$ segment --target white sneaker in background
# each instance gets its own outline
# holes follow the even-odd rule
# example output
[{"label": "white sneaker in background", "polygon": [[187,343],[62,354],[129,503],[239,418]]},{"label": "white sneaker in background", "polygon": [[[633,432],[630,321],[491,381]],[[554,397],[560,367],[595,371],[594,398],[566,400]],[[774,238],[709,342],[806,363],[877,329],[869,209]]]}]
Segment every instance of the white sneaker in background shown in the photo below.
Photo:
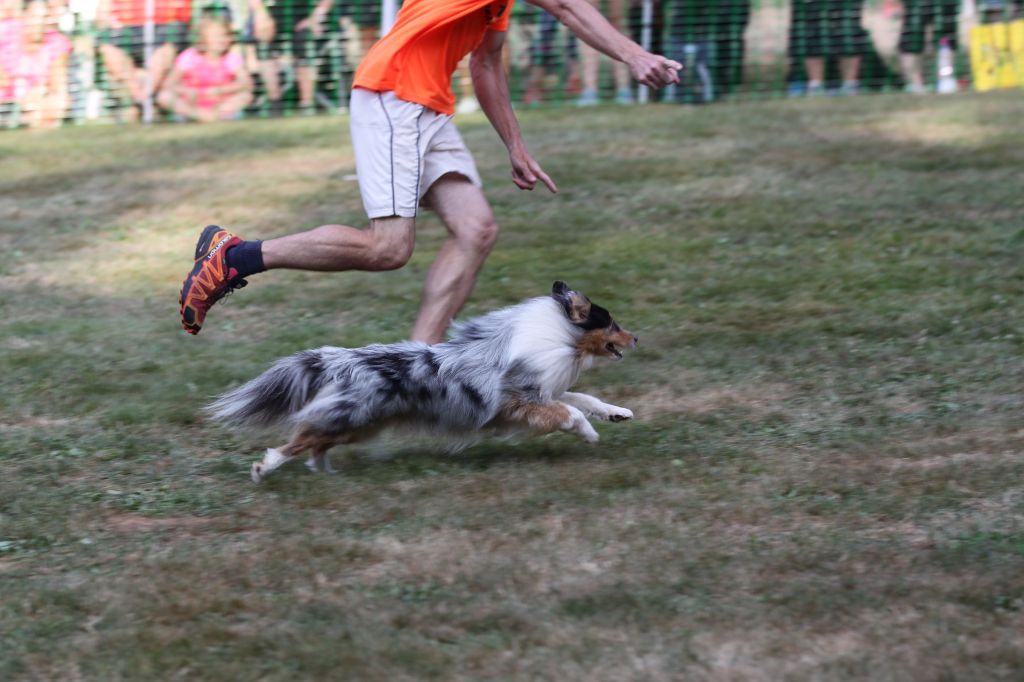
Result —
[{"label": "white sneaker in background", "polygon": [[469,114],[474,113],[480,110],[480,106],[478,100],[474,97],[468,97],[460,100],[457,104],[456,109],[456,113],[461,114]]}]

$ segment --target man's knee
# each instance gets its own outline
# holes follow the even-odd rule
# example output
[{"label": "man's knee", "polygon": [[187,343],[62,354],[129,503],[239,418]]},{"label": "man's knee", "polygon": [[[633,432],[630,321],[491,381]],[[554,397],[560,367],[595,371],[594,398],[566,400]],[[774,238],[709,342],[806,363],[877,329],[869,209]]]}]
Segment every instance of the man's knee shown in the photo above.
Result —
[{"label": "man's knee", "polygon": [[489,253],[494,246],[498,238],[499,230],[498,225],[493,216],[489,216],[477,222],[471,229],[465,230],[461,238],[465,242],[475,251],[483,253]]},{"label": "man's knee", "polygon": [[377,221],[372,222],[370,231],[372,239],[370,253],[370,268],[376,270],[394,270],[403,267],[411,257],[415,243],[415,230],[414,223],[410,220],[401,222]]}]

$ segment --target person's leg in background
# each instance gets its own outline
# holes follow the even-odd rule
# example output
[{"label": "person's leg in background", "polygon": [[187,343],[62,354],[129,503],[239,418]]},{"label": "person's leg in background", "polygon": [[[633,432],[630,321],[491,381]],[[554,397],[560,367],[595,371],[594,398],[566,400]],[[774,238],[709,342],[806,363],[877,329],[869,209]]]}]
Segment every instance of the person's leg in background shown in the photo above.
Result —
[{"label": "person's leg in background", "polygon": [[469,67],[470,57],[466,56],[458,65],[456,71],[455,78],[458,84],[458,102],[456,106],[456,112],[462,114],[467,114],[474,113],[480,110],[480,106],[475,96]]},{"label": "person's leg in background", "polygon": [[828,36],[826,30],[829,20],[828,13],[830,0],[810,0],[806,2],[795,2],[803,11],[803,43],[804,65],[807,80],[806,91],[807,96],[816,96],[824,94],[825,66],[825,59],[828,47]]},{"label": "person's leg in background", "polygon": [[[599,53],[588,45],[580,44],[582,91],[577,103],[581,106],[587,106],[596,104],[600,101],[599,88]],[[633,100],[629,71],[626,65],[616,61],[613,66],[616,91],[616,101],[621,104],[631,104]],[[608,0],[608,11],[606,15],[612,25],[623,33],[628,33],[628,28],[624,26],[624,0]],[[589,0],[600,12],[601,8],[601,0]]]},{"label": "person's leg in background", "polygon": [[924,11],[925,0],[904,0],[903,7],[903,16],[898,47],[901,72],[906,84],[905,88],[907,92],[921,94],[926,92],[921,60],[925,42],[925,34]]},{"label": "person's leg in background", "polygon": [[544,100],[546,80],[552,57],[553,46],[557,31],[557,21],[550,13],[539,9],[527,16],[536,21],[530,47],[531,66],[526,90],[523,101],[528,106],[539,104]]},{"label": "person's leg in background", "polygon": [[720,0],[716,7],[715,25],[716,61],[714,69],[716,74],[715,82],[718,92],[725,94],[730,92],[742,82],[745,56],[745,33],[749,20],[752,0]]},{"label": "person's leg in background", "polygon": [[110,43],[104,43],[99,46],[99,50],[108,78],[108,84],[117,90],[122,88],[128,99],[134,103],[141,102],[144,98],[144,92],[141,80],[138,76],[138,71],[132,58],[127,52],[117,45]]},{"label": "person's leg in background", "polygon": [[937,91],[942,94],[956,93],[958,87],[955,70],[955,54],[958,47],[958,28],[959,0],[936,0],[933,22],[933,35],[939,57],[938,66]]},{"label": "person's leg in background", "polygon": [[835,42],[841,45],[840,58],[841,94],[849,95],[858,94],[860,85],[859,81],[861,62],[869,37],[863,26],[862,19],[863,0],[837,0],[840,21],[838,29],[839,33]]},{"label": "person's leg in background", "polygon": [[277,116],[283,114],[283,104],[282,100],[283,94],[280,76],[280,66],[270,43],[257,43],[256,47],[257,63],[257,70],[267,98],[268,108],[268,115]]},{"label": "person's leg in background", "polygon": [[301,112],[311,113],[315,108],[315,91],[319,64],[317,54],[317,44],[319,39],[312,31],[303,29],[293,33],[294,56],[296,65],[296,80],[299,92],[298,106]]}]

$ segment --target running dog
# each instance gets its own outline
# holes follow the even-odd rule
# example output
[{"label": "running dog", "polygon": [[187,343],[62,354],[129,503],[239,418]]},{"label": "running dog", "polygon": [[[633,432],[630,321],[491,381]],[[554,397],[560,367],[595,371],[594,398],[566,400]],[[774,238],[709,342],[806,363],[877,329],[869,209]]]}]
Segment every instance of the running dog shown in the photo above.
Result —
[{"label": "running dog", "polygon": [[270,450],[250,468],[253,481],[258,483],[283,464],[308,450],[311,454],[306,464],[314,472],[334,473],[326,453],[332,446],[367,440],[388,427],[415,427],[447,435],[529,433],[539,435],[563,430],[593,444],[600,438],[587,417],[616,421],[631,419],[634,413],[585,394],[568,392],[582,370],[591,366],[595,358],[622,359],[621,347],[636,347],[638,338],[615,323],[608,311],[557,280],[549,296],[539,297],[455,325],[448,341],[433,346],[415,341],[351,349],[327,346],[282,359],[257,378],[221,396],[206,409],[215,421],[231,426],[288,424],[294,429],[289,443]]}]

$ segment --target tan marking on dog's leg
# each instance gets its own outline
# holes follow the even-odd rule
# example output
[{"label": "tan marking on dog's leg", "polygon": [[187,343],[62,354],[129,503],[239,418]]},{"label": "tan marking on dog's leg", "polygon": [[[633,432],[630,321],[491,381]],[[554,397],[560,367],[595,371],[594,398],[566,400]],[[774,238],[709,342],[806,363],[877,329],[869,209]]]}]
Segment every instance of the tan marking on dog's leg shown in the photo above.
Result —
[{"label": "tan marking on dog's leg", "polygon": [[262,482],[275,470],[305,450],[317,447],[322,447],[326,437],[316,434],[304,429],[298,429],[288,443],[276,449],[272,448],[268,449],[262,460],[253,463],[250,472],[252,480],[256,483]]},{"label": "tan marking on dog's leg", "polygon": [[559,402],[544,404],[530,403],[513,399],[505,406],[504,415],[507,420],[526,426],[536,433],[545,434],[560,431],[574,434],[588,442],[597,442],[599,436],[578,408]]},{"label": "tan marking on dog's leg", "polygon": [[318,473],[332,474],[339,473],[332,466],[328,451],[337,444],[349,444],[369,439],[378,434],[381,428],[380,426],[372,426],[339,434],[323,435],[314,435],[306,437],[304,441],[311,451],[310,457],[306,460],[305,465],[311,472]]}]

